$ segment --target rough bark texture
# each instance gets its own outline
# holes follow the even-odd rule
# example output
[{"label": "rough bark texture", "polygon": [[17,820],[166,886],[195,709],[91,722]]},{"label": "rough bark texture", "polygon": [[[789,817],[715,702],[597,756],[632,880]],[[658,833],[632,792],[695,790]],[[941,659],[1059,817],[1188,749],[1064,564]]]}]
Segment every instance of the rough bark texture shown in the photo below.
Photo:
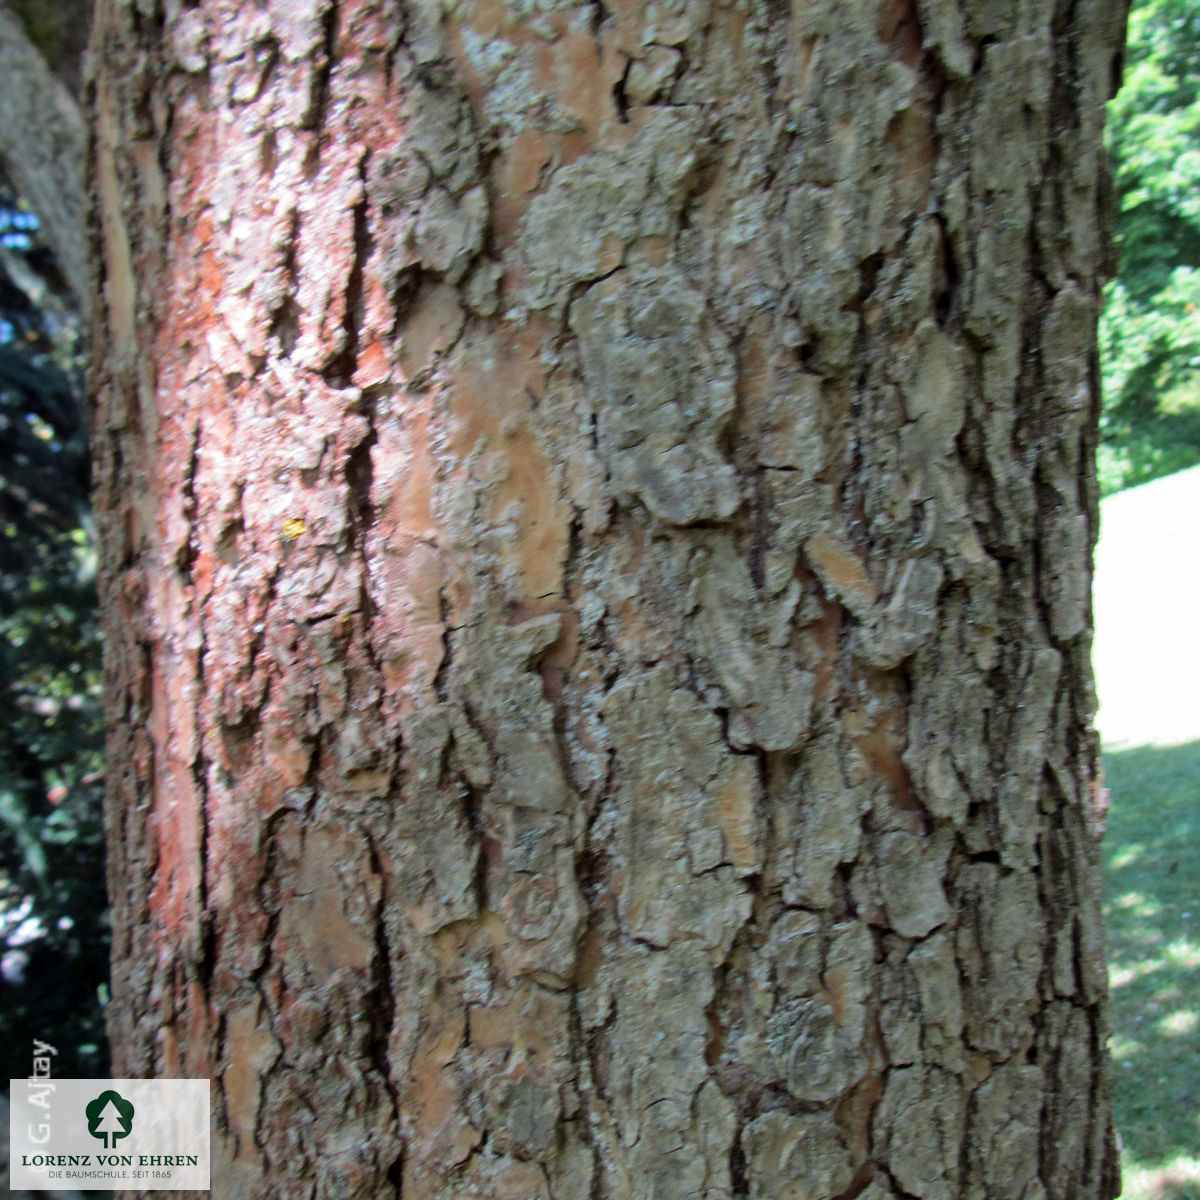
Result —
[{"label": "rough bark texture", "polygon": [[109,825],[116,951],[111,1030],[118,1072],[214,1077],[217,1193],[225,1196],[659,1200],[738,1197],[1108,1198],[1116,1191],[1095,832],[1089,577],[1095,529],[1096,309],[1105,249],[1101,120],[1119,70],[1120,0],[609,1],[202,0],[101,0],[95,42],[93,185],[102,292],[94,379],[112,735]]}]

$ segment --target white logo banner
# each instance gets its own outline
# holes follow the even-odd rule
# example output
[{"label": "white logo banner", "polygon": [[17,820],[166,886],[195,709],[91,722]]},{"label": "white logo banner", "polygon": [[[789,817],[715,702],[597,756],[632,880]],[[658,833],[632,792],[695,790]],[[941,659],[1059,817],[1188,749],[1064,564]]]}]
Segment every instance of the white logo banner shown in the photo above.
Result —
[{"label": "white logo banner", "polygon": [[13,1190],[208,1190],[210,1186],[210,1084],[208,1080],[76,1079],[34,1077],[10,1081],[10,1185]]}]

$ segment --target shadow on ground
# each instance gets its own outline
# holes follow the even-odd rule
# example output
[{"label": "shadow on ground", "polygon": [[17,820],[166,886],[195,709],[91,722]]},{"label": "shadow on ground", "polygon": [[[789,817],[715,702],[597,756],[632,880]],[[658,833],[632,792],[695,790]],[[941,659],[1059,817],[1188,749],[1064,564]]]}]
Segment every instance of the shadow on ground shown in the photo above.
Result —
[{"label": "shadow on ground", "polygon": [[1107,913],[1114,1030],[1113,1049],[1117,1119],[1125,1150],[1126,1195],[1156,1200],[1200,1200],[1200,745],[1199,741],[1172,747],[1139,747],[1105,755],[1106,773],[1113,800],[1105,843]]}]

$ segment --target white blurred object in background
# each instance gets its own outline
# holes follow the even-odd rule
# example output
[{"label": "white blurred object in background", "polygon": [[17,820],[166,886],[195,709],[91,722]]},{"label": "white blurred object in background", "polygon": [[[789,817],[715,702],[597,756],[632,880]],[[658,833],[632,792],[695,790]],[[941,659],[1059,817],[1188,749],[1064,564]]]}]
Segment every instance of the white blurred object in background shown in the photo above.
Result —
[{"label": "white blurred object in background", "polygon": [[1107,497],[1101,504],[1100,536],[1095,559],[1094,609],[1096,630],[1093,657],[1100,707],[1096,722],[1106,750],[1141,745],[1168,745],[1200,740],[1200,470],[1198,466]]}]

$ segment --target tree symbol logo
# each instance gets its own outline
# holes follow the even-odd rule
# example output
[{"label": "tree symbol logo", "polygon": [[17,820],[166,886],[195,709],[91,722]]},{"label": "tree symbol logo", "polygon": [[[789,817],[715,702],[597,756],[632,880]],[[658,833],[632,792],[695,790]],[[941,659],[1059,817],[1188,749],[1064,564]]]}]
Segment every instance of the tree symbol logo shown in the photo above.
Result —
[{"label": "tree symbol logo", "polygon": [[131,1132],[135,1106],[112,1089],[103,1092],[85,1107],[89,1133],[93,1136],[104,1141],[105,1148],[112,1150],[117,1139],[127,1136]]}]

